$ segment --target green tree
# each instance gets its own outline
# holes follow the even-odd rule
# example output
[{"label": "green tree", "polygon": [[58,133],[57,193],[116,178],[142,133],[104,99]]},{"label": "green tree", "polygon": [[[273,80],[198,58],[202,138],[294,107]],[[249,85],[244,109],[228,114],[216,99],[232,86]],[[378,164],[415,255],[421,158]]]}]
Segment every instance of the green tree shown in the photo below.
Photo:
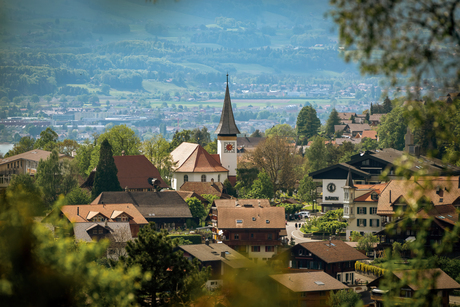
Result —
[{"label": "green tree", "polygon": [[256,167],[250,167],[248,168],[240,167],[241,165],[237,168],[237,184],[236,182],[235,188],[238,192],[238,194],[240,198],[244,198],[248,191],[250,190],[253,183],[257,178],[259,171]]},{"label": "green tree", "polygon": [[263,137],[264,135],[264,133],[259,131],[259,129],[257,129],[249,136],[252,137]]},{"label": "green tree", "polygon": [[172,160],[172,157],[170,153],[170,145],[166,139],[161,135],[155,135],[150,139],[143,142],[141,148],[142,153],[152,162],[159,171],[162,178],[168,182],[170,182],[175,164]]},{"label": "green tree", "polygon": [[383,113],[390,113],[392,109],[392,104],[391,100],[387,96],[384,101],[383,104]]},{"label": "green tree", "polygon": [[192,139],[192,131],[188,130],[183,130],[181,131],[176,131],[170,144],[170,152],[171,152],[176,148],[183,142],[190,142]]},{"label": "green tree", "polygon": [[317,226],[320,230],[320,231],[327,232],[333,235],[337,233],[337,231],[339,231],[346,228],[348,224],[344,218],[343,220],[343,209],[336,209],[338,210],[333,210],[327,211],[325,215],[324,215],[319,218]]},{"label": "green tree", "polygon": [[58,150],[59,153],[64,154],[68,156],[72,156],[72,153],[77,151],[80,145],[74,140],[66,139],[62,141],[57,143],[56,146]]},{"label": "green tree", "polygon": [[361,301],[361,297],[359,293],[357,293],[351,289],[347,290],[339,290],[335,292],[334,291],[330,291],[329,299],[328,300],[328,306],[335,307],[348,307],[363,306],[363,302]]},{"label": "green tree", "polygon": [[39,96],[36,94],[35,94],[30,97],[30,101],[34,103],[38,103],[40,100]]},{"label": "green tree", "polygon": [[337,110],[334,108],[331,112],[328,119],[326,123],[325,131],[327,135],[331,136],[334,135],[335,131],[334,125],[338,125],[341,123],[341,119],[339,117]]},{"label": "green tree", "polygon": [[70,191],[65,197],[65,202],[67,205],[88,204],[91,202],[91,194],[86,191],[78,187],[76,187]]},{"label": "green tree", "polygon": [[117,125],[107,130],[99,136],[98,140],[98,144],[101,144],[103,140],[108,140],[111,144],[114,156],[118,156],[122,155],[123,150],[126,155],[139,155],[140,153],[139,149],[141,144],[140,138],[136,135],[134,131],[125,125]]},{"label": "green tree", "polygon": [[22,137],[18,143],[14,144],[14,147],[6,153],[5,158],[29,151],[34,149],[35,140],[33,137],[25,136],[27,137]]},{"label": "green tree", "polygon": [[99,160],[96,170],[92,192],[92,199],[96,198],[100,193],[108,191],[122,191],[117,175],[118,171],[115,164],[112,152],[112,148],[108,140],[104,139],[101,145]]},{"label": "green tree", "polygon": [[237,197],[237,193],[235,188],[232,185],[228,178],[224,180],[223,185],[224,188],[227,194],[231,196]]},{"label": "green tree", "polygon": [[203,205],[200,200],[195,197],[190,197],[192,198],[187,198],[186,201],[189,207],[191,213],[193,217],[198,219],[201,220],[208,215]]},{"label": "green tree", "polygon": [[137,266],[125,270],[120,267],[110,268],[100,265],[95,262],[105,255],[108,245],[108,241],[94,242],[90,244],[76,243],[74,237],[69,235],[73,230],[72,225],[59,217],[61,202],[47,218],[47,222],[55,224],[54,233],[42,223],[38,223],[33,219],[34,203],[28,202],[36,196],[32,191],[18,189],[6,193],[4,197],[0,198],[0,221],[0,260],[0,273],[0,300],[4,306],[29,306],[33,296],[33,305],[38,307],[53,306],[94,306],[98,307],[109,306],[133,306],[135,302],[135,278],[142,279],[142,274]]},{"label": "green tree", "polygon": [[62,186],[61,186],[63,179],[62,169],[62,165],[59,160],[58,150],[54,149],[46,160],[40,160],[37,167],[37,172],[35,176],[36,182],[40,188],[43,194],[44,198],[46,204],[50,206],[56,201],[58,197],[61,192]]},{"label": "green tree", "polygon": [[256,199],[272,199],[274,196],[274,191],[273,184],[269,176],[264,172],[260,172],[257,179],[253,182],[251,189],[246,196],[247,198]]},{"label": "green tree", "polygon": [[260,172],[265,172],[269,177],[272,182],[273,192],[281,190],[293,189],[296,182],[300,176],[301,156],[297,155],[292,151],[296,150],[287,141],[285,137],[273,136],[260,143],[255,150],[250,156],[253,163],[258,168]]},{"label": "green tree", "polygon": [[294,128],[293,128],[288,124],[279,124],[270,128],[265,131],[265,136],[268,137],[274,136],[285,137],[294,137],[296,136],[296,132]]},{"label": "green tree", "polygon": [[306,174],[300,182],[298,193],[302,201],[311,203],[315,201],[316,201],[317,197],[316,184],[311,177],[307,174]]},{"label": "green tree", "polygon": [[380,124],[377,131],[379,138],[379,147],[384,148],[393,148],[399,150],[403,150],[405,145],[405,135],[407,131],[407,127],[406,120],[403,114],[403,109],[400,107],[395,108],[389,113],[383,116]]},{"label": "green tree", "polygon": [[306,162],[306,169],[309,172],[313,172],[321,169],[326,167],[327,163],[324,158],[326,155],[326,149],[323,138],[317,136],[313,140],[311,146],[305,151],[305,155],[307,159]]},{"label": "green tree", "polygon": [[80,144],[77,150],[77,154],[75,158],[78,168],[79,174],[85,177],[89,176],[90,173],[94,167],[92,169],[91,166],[91,160],[93,151],[96,151],[95,148],[94,144],[90,143],[87,139],[83,144]]},{"label": "green tree", "polygon": [[126,248],[127,256],[120,259],[121,263],[128,267],[140,266],[141,270],[147,274],[148,278],[139,281],[141,286],[136,295],[138,303],[142,306],[168,306],[181,304],[185,306],[195,299],[203,294],[204,285],[209,275],[209,269],[205,268],[201,271],[197,262],[189,262],[180,251],[175,251],[177,246],[175,242],[168,237],[168,233],[165,230],[158,232],[154,230],[154,225],[150,224],[141,228],[137,239],[128,242]]},{"label": "green tree", "polygon": [[358,250],[363,250],[367,253],[371,252],[374,248],[374,244],[379,242],[380,240],[379,238],[371,233],[365,233],[363,237],[359,239],[357,247]]},{"label": "green tree", "polygon": [[41,191],[30,175],[26,174],[20,174],[13,176],[8,186],[6,191],[12,195],[16,194],[25,193],[29,196],[27,200],[27,207],[31,210],[30,214],[37,216],[41,215],[45,212],[46,207],[43,200]]},{"label": "green tree", "polygon": [[209,133],[206,127],[204,127],[200,130],[199,128],[195,128],[191,133],[192,134],[192,138],[191,138],[194,143],[197,143],[204,147],[209,143],[211,142],[211,138]]},{"label": "green tree", "polygon": [[49,127],[48,126],[45,130],[40,133],[40,138],[35,141],[34,148],[36,149],[40,149],[49,151],[53,150],[56,146],[58,139],[58,135],[54,130]]},{"label": "green tree", "polygon": [[310,139],[318,134],[319,128],[321,127],[321,123],[314,108],[310,106],[307,106],[302,108],[298,115],[296,125],[298,141],[298,144],[302,144],[306,145]]},{"label": "green tree", "polygon": [[366,137],[362,139],[360,144],[358,145],[361,149],[365,151],[370,150],[374,150],[378,148],[378,143],[376,140]]},{"label": "green tree", "polygon": [[217,154],[217,139],[214,139],[214,141],[208,143],[204,148],[209,154]]}]

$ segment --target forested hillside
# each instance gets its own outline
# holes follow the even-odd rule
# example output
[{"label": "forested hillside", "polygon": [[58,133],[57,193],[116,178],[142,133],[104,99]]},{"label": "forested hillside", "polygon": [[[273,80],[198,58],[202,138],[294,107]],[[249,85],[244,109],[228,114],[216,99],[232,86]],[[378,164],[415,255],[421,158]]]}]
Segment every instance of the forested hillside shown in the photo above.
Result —
[{"label": "forested hillside", "polygon": [[[21,0],[2,3],[0,70],[1,81],[0,96],[12,99],[18,96],[56,94],[73,95],[67,86],[87,85],[99,87],[104,84],[113,89],[131,91],[144,91],[143,80],[163,81],[172,79],[177,86],[184,88],[205,85],[210,82],[222,82],[221,74],[228,72],[235,76],[244,76],[248,74],[243,67],[253,67],[251,74],[256,75],[269,73],[282,76],[313,73],[318,74],[340,73],[350,68],[340,58],[336,38],[330,22],[323,17],[327,5],[313,1],[220,1],[170,1],[118,0],[114,1],[72,0],[63,1],[47,0]],[[76,89],[74,94],[84,94],[84,86],[81,91]]]}]

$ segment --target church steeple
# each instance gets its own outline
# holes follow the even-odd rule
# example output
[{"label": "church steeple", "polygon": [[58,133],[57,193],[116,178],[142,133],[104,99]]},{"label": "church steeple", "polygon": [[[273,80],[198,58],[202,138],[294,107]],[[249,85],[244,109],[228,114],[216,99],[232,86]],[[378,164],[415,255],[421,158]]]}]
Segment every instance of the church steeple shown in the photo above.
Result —
[{"label": "church steeple", "polygon": [[228,80],[228,73],[227,76],[227,83],[225,96],[224,101],[220,122],[216,129],[215,133],[218,135],[234,135],[241,134],[235,123],[234,117],[232,109],[229,91]]}]

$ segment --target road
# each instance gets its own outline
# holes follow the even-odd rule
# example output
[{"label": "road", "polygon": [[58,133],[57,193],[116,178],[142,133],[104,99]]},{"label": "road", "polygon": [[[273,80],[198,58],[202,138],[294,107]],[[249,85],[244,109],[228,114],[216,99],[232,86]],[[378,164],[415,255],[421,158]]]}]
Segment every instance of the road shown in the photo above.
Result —
[{"label": "road", "polygon": [[303,223],[306,221],[302,219],[303,220],[297,221],[289,221],[287,224],[286,229],[289,241],[290,240],[292,236],[293,237],[296,244],[299,243],[317,241],[319,240],[313,240],[309,238],[305,238],[303,237],[303,233],[300,232],[299,227],[296,230],[295,225],[296,224]]}]

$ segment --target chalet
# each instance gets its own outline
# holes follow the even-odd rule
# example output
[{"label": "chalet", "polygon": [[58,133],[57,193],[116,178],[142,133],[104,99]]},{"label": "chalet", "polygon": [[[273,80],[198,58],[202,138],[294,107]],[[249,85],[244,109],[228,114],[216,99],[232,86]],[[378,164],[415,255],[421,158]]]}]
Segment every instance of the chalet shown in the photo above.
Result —
[{"label": "chalet", "polygon": [[369,125],[372,126],[376,126],[380,124],[381,122],[382,116],[386,115],[384,114],[372,114],[374,115],[370,115],[369,120]]},{"label": "chalet", "polygon": [[102,192],[92,203],[93,205],[98,204],[117,204],[132,203],[144,218],[149,222],[155,222],[157,229],[174,229],[180,227],[185,227],[188,219],[192,219],[192,215],[187,204],[181,196],[176,191],[168,192],[136,192],[123,191],[119,192]]},{"label": "chalet", "polygon": [[277,284],[277,293],[280,301],[279,306],[326,306],[329,299],[330,293],[340,290],[345,290],[349,289],[346,285],[334,278],[323,272],[305,272],[303,273],[293,273],[270,275],[270,278]]},{"label": "chalet", "polygon": [[314,241],[301,243],[294,246],[288,250],[278,255],[276,258],[282,261],[291,268],[296,269],[301,269],[323,271],[334,278],[341,282],[349,284],[354,284],[355,280],[354,276],[355,266],[355,262],[359,260],[368,259],[365,255],[358,251],[341,240],[330,240],[328,241]]},{"label": "chalet", "polygon": [[[16,155],[5,158],[0,161],[0,189],[7,188],[10,182],[13,175],[27,174],[32,176],[35,175],[40,160],[44,160],[48,159],[52,152],[39,149],[35,149],[33,150]],[[59,154],[59,160],[61,161],[64,159],[72,159],[72,157],[67,156],[63,154]]]},{"label": "chalet", "polygon": [[206,244],[200,244],[182,245],[177,248],[182,250],[184,254],[183,255],[191,261],[196,258],[202,267],[211,267],[211,275],[207,283],[207,288],[211,290],[224,286],[224,277],[231,277],[228,275],[236,275],[241,270],[245,270],[254,266],[254,263],[239,253],[223,243],[215,244],[210,243],[207,240]]},{"label": "chalet", "polygon": [[213,237],[215,241],[224,243],[255,261],[262,260],[266,261],[278,252],[278,248],[281,244],[281,239],[286,235],[285,212],[283,207],[270,207],[267,199],[262,205],[261,200],[232,200],[215,200],[211,212],[211,218],[213,229]]},{"label": "chalet", "polygon": [[[343,208],[344,189],[340,188],[344,186],[350,169],[354,184],[377,184],[381,183],[381,174],[385,171],[389,179],[399,179],[395,174],[397,161],[401,160],[405,153],[394,149],[386,148],[388,149],[380,149],[372,151],[367,151],[352,156],[347,163],[340,163],[311,173],[310,176],[316,181],[322,181],[323,195],[321,203],[322,209],[324,211]],[[428,175],[433,174],[442,175],[447,174],[451,175],[460,173],[460,168],[452,165],[448,165],[437,159],[421,156],[417,157],[413,157],[414,161],[411,168],[406,171],[414,173],[423,169]]]},{"label": "chalet", "polygon": [[[118,171],[117,176],[122,188],[127,191],[155,191],[162,188],[169,188],[168,184],[162,179],[158,170],[145,156],[141,155],[128,156],[124,155],[120,156],[114,156],[114,161]],[[86,181],[81,186],[81,188],[85,188],[91,190],[93,186],[95,176],[97,169],[95,168],[90,174]]]},{"label": "chalet", "polygon": [[357,114],[353,112],[340,112],[339,111],[338,116],[341,120],[351,120],[352,117],[356,117]]},{"label": "chalet", "polygon": [[436,268],[417,271],[415,270],[403,270],[391,272],[391,277],[394,281],[393,285],[397,285],[404,281],[404,285],[397,289],[392,289],[391,292],[381,287],[382,285],[383,276],[376,279],[368,284],[368,288],[372,289],[371,292],[371,300],[373,300],[376,307],[382,307],[387,305],[384,302],[384,297],[386,296],[397,305],[405,305],[416,304],[417,302],[414,297],[416,296],[416,292],[423,291],[423,297],[427,297],[431,293],[431,297],[440,300],[433,306],[438,306],[449,307],[449,294],[454,290],[460,289],[460,284],[453,279],[440,269]]},{"label": "chalet", "polygon": [[366,138],[366,137],[371,139],[379,141],[378,140],[378,135],[376,131],[374,130],[365,130],[367,131],[363,131],[363,132],[356,135],[355,138]]},{"label": "chalet", "polygon": [[[404,231],[391,231],[382,230],[378,234],[380,241],[376,248],[377,254],[382,255],[386,248],[391,248],[394,242],[403,244],[408,241],[423,240],[417,237],[421,229],[425,229],[424,246],[424,250],[428,253],[435,254],[432,244],[436,242],[440,243],[445,234],[451,232],[454,227],[458,222],[458,213],[456,208],[452,205],[437,205],[427,210],[422,209],[415,213],[412,219],[405,218],[394,221],[395,225],[404,224]],[[456,242],[452,243],[451,250],[447,256],[456,257],[460,256],[460,243]],[[409,251],[403,251],[403,256],[409,258],[412,256]],[[428,228],[426,224],[427,220],[430,223]]]}]

